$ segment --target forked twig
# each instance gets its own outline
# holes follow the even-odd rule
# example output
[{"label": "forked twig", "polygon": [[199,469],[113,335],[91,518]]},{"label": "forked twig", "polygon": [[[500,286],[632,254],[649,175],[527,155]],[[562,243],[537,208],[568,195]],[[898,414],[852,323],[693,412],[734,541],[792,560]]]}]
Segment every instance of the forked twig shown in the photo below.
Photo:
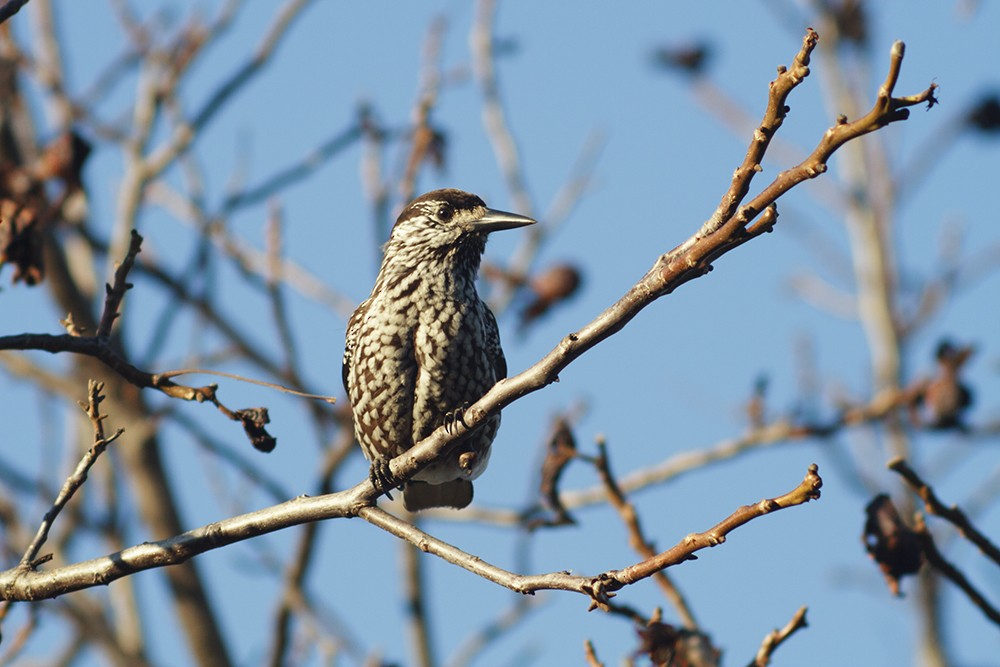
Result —
[{"label": "forked twig", "polygon": [[88,416],[94,428],[94,444],[83,456],[72,473],[66,480],[51,507],[46,513],[34,538],[22,557],[17,567],[20,570],[32,570],[51,559],[51,555],[39,558],[38,554],[48,537],[49,532],[57,517],[76,492],[86,482],[89,471],[107,447],[124,433],[124,429],[119,429],[109,437],[105,437],[103,422],[106,416],[100,413],[99,405],[104,399],[102,393],[103,383],[92,380],[88,384],[88,401],[79,403]]}]

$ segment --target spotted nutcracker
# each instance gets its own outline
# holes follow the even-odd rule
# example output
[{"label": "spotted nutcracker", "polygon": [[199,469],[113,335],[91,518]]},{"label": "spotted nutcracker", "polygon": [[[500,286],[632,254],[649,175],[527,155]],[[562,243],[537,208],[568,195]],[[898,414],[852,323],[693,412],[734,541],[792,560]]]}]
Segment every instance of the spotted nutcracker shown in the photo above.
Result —
[{"label": "spotted nutcracker", "polygon": [[[348,322],[343,368],[344,385],[352,405],[356,436],[370,465],[370,479],[381,492],[398,485],[387,464],[450,419],[460,418],[461,412],[507,374],[494,315],[478,296],[475,282],[488,233],[533,224],[534,219],[488,208],[478,196],[454,189],[442,189],[422,195],[406,206],[394,224],[371,296],[358,306]],[[435,507],[465,508],[472,500],[474,480],[485,470],[501,418],[498,413],[461,438],[444,457],[428,465],[403,485],[404,505],[410,512]]]}]

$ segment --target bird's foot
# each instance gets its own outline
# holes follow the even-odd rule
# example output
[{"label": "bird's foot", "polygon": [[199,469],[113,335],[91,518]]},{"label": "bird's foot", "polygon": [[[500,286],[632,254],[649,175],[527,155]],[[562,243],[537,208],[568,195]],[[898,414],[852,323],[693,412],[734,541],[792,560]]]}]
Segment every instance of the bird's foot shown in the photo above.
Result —
[{"label": "bird's foot", "polygon": [[454,430],[456,425],[459,424],[467,428],[467,425],[464,420],[464,415],[469,406],[469,403],[464,403],[456,409],[445,414],[443,423],[446,433],[450,435]]},{"label": "bird's foot", "polygon": [[395,489],[402,490],[402,485],[391,472],[389,464],[390,459],[379,459],[372,462],[370,466],[369,475],[370,480],[378,493],[377,497],[384,494],[389,500],[393,500],[389,490]]}]

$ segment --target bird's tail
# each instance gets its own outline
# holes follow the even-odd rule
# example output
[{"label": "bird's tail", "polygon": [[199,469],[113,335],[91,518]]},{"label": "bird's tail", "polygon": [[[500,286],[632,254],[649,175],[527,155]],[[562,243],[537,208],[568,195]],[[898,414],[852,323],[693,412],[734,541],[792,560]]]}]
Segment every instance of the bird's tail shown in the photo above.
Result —
[{"label": "bird's tail", "polygon": [[403,492],[404,507],[411,512],[440,507],[446,507],[461,509],[469,505],[473,497],[473,486],[470,481],[463,479],[459,479],[439,484],[434,484],[418,481],[410,481],[405,484]]}]

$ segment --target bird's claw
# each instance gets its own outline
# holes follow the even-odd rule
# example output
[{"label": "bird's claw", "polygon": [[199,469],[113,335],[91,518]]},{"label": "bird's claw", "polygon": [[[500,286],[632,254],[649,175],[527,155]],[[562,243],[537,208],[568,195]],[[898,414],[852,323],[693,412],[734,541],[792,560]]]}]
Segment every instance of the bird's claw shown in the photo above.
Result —
[{"label": "bird's claw", "polygon": [[402,486],[392,473],[389,464],[389,459],[379,459],[371,463],[369,471],[369,477],[371,482],[378,493],[376,497],[384,495],[391,501],[393,499],[390,492],[391,489],[395,489],[402,490]]},{"label": "bird's claw", "polygon": [[468,428],[468,427],[464,420],[464,415],[469,406],[468,402],[463,404],[454,410],[446,413],[444,417],[444,427],[447,434],[451,435],[454,430],[456,425],[460,423],[464,427]]}]

